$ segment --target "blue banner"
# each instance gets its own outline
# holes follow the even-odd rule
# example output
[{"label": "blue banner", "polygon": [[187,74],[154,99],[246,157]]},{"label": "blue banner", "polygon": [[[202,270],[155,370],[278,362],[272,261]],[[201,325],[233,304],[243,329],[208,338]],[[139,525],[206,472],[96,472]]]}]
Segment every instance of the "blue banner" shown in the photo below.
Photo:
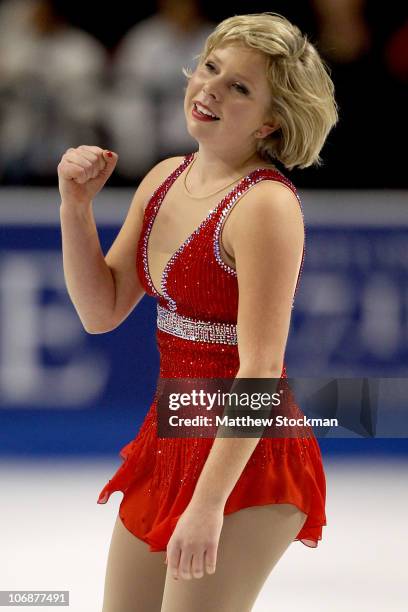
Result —
[{"label": "blue banner", "polygon": [[[45,452],[74,453],[95,453],[114,452],[135,436],[152,400],[158,376],[159,357],[155,342],[156,301],[146,295],[120,327],[106,334],[92,335],[85,332],[67,293],[63,277],[60,227],[56,225],[34,225],[8,224],[1,229],[0,276],[1,299],[0,338],[0,452],[26,454]],[[307,227],[305,264],[294,306],[285,360],[289,376],[348,377],[403,377],[408,375],[407,309],[408,299],[408,230],[394,226],[380,227],[325,226]],[[107,251],[118,231],[117,225],[104,225],[98,229],[103,250]]]}]

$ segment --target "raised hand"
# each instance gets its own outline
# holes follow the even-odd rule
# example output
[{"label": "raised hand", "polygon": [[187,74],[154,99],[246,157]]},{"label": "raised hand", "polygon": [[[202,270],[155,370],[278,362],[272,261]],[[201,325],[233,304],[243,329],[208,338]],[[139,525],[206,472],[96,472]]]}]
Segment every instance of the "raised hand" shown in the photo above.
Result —
[{"label": "raised hand", "polygon": [[80,145],[78,148],[69,148],[63,155],[58,165],[59,190],[63,202],[78,205],[91,202],[96,195],[102,188],[111,175],[116,165],[118,158],[117,154],[95,146]]}]

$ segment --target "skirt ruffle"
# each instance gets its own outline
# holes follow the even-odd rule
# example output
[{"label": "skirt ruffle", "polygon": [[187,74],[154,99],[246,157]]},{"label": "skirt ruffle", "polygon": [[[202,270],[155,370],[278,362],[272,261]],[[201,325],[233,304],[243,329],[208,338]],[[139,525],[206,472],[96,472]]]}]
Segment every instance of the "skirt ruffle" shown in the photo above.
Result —
[{"label": "skirt ruffle", "polygon": [[[119,453],[123,461],[117,471],[100,492],[97,503],[105,505],[113,492],[120,491],[124,493],[119,510],[120,518],[129,531],[148,544],[151,552],[164,551],[178,521],[192,498],[197,480],[207,458],[214,440],[209,438],[157,438],[157,425],[156,400],[153,402],[136,437],[122,448]],[[247,507],[271,504],[293,504],[308,516],[295,540],[315,549],[322,537],[322,528],[327,524],[325,512],[326,485],[320,449],[316,439],[312,436],[301,440],[294,438],[261,438],[225,504],[224,516]]]}]

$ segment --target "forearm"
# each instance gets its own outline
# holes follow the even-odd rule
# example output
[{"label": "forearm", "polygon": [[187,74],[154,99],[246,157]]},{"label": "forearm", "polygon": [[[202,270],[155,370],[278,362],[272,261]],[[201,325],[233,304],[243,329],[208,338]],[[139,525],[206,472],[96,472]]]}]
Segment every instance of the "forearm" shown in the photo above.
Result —
[{"label": "forearm", "polygon": [[78,207],[66,205],[62,202],[60,206],[60,214],[62,241],[64,276],[69,295],[85,329],[90,333],[96,333],[108,329],[111,324],[115,305],[115,285],[112,273],[105,261],[98,234],[93,214],[92,203]]},{"label": "forearm", "polygon": [[[215,439],[202,471],[196,485],[191,504],[196,505],[201,508],[205,506],[210,507],[224,507],[227,500],[242,472],[260,440],[261,436],[248,438],[238,437],[217,437]],[[266,378],[277,379],[281,378],[281,372],[262,372],[259,368],[257,371],[239,370],[235,378]]]}]

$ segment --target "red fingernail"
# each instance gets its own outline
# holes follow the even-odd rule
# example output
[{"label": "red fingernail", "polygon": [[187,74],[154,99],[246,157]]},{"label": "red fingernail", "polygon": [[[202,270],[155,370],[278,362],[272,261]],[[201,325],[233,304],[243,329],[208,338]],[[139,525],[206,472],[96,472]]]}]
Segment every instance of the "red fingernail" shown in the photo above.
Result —
[{"label": "red fingernail", "polygon": [[109,157],[112,157],[113,155],[111,151],[108,151],[107,154]]}]

